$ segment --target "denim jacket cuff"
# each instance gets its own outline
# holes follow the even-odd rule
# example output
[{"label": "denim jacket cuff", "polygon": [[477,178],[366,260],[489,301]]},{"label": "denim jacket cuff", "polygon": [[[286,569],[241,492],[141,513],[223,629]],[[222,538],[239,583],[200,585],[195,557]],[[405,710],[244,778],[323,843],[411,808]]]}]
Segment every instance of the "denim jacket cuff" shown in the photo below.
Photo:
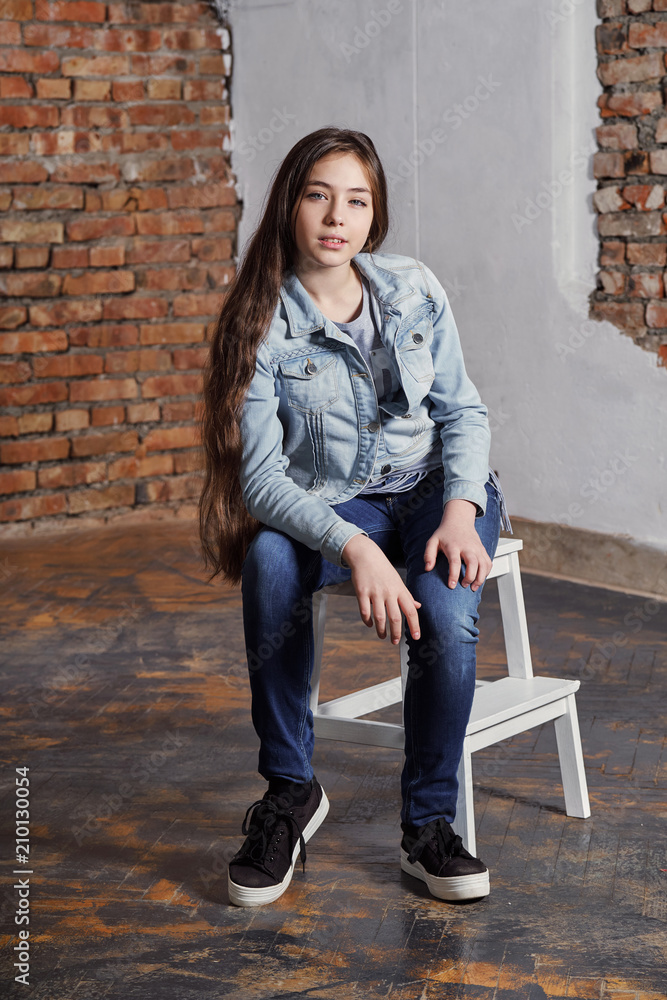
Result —
[{"label": "denim jacket cuff", "polygon": [[481,517],[486,513],[487,497],[485,486],[480,486],[479,483],[465,480],[455,480],[445,484],[443,495],[443,508],[448,501],[454,499],[465,499],[475,504],[477,508],[476,516]]},{"label": "denim jacket cuff", "polygon": [[350,568],[344,564],[342,555],[343,549],[349,540],[357,534],[363,534],[369,537],[367,532],[351,522],[343,521],[333,525],[327,533],[322,541],[320,548],[321,553],[327,560],[340,567],[345,568]]}]

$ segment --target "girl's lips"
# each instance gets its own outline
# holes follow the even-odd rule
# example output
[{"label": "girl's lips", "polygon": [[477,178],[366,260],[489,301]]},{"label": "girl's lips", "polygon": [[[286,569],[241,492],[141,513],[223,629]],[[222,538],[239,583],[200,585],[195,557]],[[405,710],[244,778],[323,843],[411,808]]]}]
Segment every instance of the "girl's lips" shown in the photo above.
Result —
[{"label": "girl's lips", "polygon": [[347,241],[341,239],[337,239],[319,238],[318,242],[325,246],[329,248],[337,248],[342,247],[346,245]]}]

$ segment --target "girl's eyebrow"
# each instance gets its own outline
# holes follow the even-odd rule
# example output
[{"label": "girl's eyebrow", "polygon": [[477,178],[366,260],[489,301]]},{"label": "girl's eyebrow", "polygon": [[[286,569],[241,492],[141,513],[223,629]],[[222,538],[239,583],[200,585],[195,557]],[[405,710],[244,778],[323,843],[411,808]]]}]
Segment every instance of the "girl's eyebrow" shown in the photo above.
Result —
[{"label": "girl's eyebrow", "polygon": [[[313,185],[322,186],[327,188],[331,190],[333,186],[326,182],[317,180],[309,180],[306,185],[307,186]],[[371,194],[370,190],[366,188],[362,187],[353,187],[348,189],[348,191],[353,192]]]}]

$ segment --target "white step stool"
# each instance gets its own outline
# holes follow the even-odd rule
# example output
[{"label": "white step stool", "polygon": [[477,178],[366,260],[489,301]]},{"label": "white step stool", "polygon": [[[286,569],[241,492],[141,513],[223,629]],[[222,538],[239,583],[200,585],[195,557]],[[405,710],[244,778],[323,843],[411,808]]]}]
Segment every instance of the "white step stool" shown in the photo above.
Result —
[{"label": "white step stool", "polygon": [[[567,815],[583,818],[591,816],[575,699],[580,680],[533,676],[518,554],[524,543],[519,539],[501,538],[488,579],[497,578],[508,670],[508,676],[492,682],[478,681],[458,773],[459,787],[456,818],[453,827],[470,853],[476,856],[476,846],[471,755],[476,751],[554,719],[563,788]],[[401,676],[319,705],[319,692],[327,598],[328,593],[357,597],[350,581],[325,587],[313,594],[313,618],[315,653],[310,702],[316,737],[404,750],[404,730],[402,725],[372,721],[361,717],[383,707],[402,702],[407,675],[408,651],[403,618],[400,644]],[[405,581],[405,568],[396,567]]]}]

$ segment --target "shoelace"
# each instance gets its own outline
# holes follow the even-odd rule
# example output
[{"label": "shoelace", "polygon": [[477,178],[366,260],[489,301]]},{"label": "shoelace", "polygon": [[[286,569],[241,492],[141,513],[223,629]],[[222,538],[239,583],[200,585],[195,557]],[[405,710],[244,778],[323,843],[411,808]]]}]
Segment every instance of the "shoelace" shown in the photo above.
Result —
[{"label": "shoelace", "polygon": [[[302,831],[291,810],[287,810],[278,806],[272,799],[261,799],[256,801],[248,808],[242,826],[242,833],[247,836],[256,837],[256,841],[248,852],[248,857],[257,862],[263,863],[272,848],[276,848],[283,834],[276,832],[279,820],[284,819],[288,826],[292,825],[298,833],[300,849],[299,859],[305,872],[306,846]],[[257,825],[248,824],[248,818],[255,806],[260,806],[254,819]],[[268,860],[273,861],[273,854]]]},{"label": "shoelace", "polygon": [[412,864],[418,860],[428,843],[434,839],[438,853],[444,857],[451,858],[460,854],[463,844],[461,837],[454,834],[447,822],[442,817],[425,826],[408,856],[408,862]]}]

